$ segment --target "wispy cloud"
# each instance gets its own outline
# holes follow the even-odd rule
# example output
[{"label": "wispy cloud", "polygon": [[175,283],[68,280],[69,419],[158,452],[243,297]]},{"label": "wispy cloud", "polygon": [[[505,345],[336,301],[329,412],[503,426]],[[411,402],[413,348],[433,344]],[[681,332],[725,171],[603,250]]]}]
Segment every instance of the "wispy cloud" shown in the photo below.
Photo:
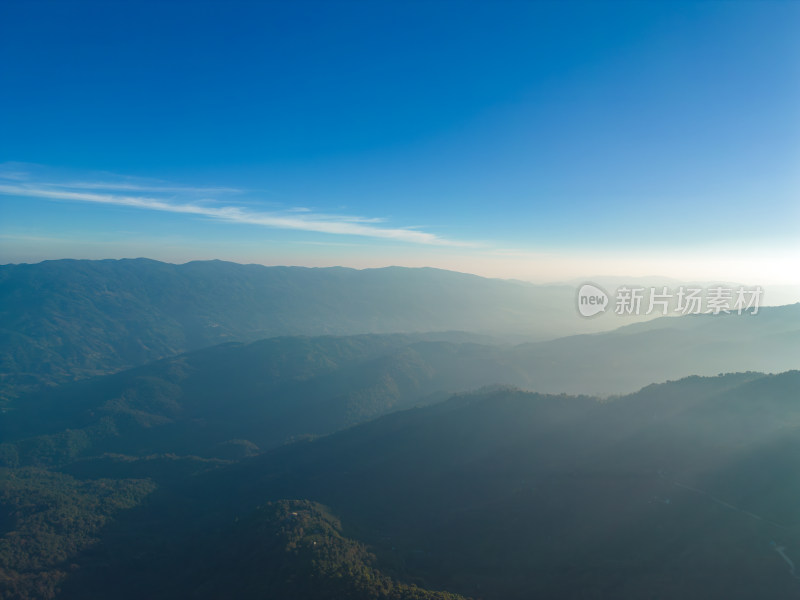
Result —
[{"label": "wispy cloud", "polygon": [[243,190],[236,188],[214,187],[199,187],[177,186],[131,183],[77,181],[75,182],[65,182],[53,184],[49,184],[45,182],[39,184],[43,186],[61,188],[89,190],[124,191],[133,191],[151,193],[178,193],[185,194],[189,193],[210,194],[234,194],[243,193]]},{"label": "wispy cloud", "polygon": [[254,210],[208,197],[243,193],[245,191],[231,188],[205,188],[132,182],[82,181],[57,182],[32,179],[20,169],[0,170],[0,195],[133,207],[138,209],[199,216],[224,222],[253,225],[279,229],[313,232],[335,235],[358,236],[418,244],[456,246],[472,246],[473,244],[446,239],[434,234],[415,228],[387,226],[382,218],[316,212],[306,207],[292,207],[267,211]]}]

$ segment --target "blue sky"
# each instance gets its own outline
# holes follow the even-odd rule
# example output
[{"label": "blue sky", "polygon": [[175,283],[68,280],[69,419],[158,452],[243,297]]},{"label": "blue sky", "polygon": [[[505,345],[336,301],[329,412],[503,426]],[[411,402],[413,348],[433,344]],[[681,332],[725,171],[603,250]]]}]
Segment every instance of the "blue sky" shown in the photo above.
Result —
[{"label": "blue sky", "polygon": [[32,262],[48,258],[145,256],[176,262],[212,258],[269,264],[372,266],[433,266],[494,276],[544,281],[595,275],[653,275],[800,284],[800,2],[476,2],[48,2],[4,0],[0,14],[0,262]]}]

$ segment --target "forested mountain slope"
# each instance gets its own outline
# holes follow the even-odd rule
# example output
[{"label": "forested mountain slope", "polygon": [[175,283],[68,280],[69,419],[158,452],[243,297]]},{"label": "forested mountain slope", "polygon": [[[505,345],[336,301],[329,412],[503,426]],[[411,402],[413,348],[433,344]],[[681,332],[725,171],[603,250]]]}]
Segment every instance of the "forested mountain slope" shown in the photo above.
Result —
[{"label": "forested mountain slope", "polygon": [[59,383],[143,364],[152,360],[228,341],[251,341],[272,336],[413,332],[457,330],[496,334],[520,334],[542,339],[597,327],[574,317],[574,288],[538,286],[433,269],[390,268],[374,269],[271,267],[212,261],[175,265],[146,259],[93,261],[63,260],[0,267],[0,396],[13,397],[40,384]]}]

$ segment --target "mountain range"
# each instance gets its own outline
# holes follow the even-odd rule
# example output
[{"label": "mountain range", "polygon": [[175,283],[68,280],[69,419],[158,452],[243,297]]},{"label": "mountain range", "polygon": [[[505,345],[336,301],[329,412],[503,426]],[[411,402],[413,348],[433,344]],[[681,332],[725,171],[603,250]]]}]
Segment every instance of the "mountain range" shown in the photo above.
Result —
[{"label": "mountain range", "polygon": [[207,262],[173,265],[144,260],[64,261],[0,266],[0,598],[6,600],[114,598],[252,598],[432,600],[552,598],[626,599],[800,597],[800,523],[795,506],[800,487],[800,304],[760,308],[756,314],[707,314],[638,320],[578,317],[574,286],[537,286],[427,269],[303,269]]},{"label": "mountain range", "polygon": [[[794,561],[800,559],[800,524],[796,510],[800,448],[800,371],[775,375],[749,373],[693,378],[647,387],[634,394],[606,401],[584,396],[546,395],[505,388],[456,395],[446,401],[391,414],[328,436],[297,442],[157,485],[140,504],[100,531],[99,542],[70,560],[75,564],[63,587],[63,598],[98,597],[111,591],[115,597],[256,597],[252,589],[276,589],[273,578],[313,567],[335,573],[362,545],[345,552],[339,544],[366,544],[374,558],[363,555],[359,568],[379,568],[380,576],[402,584],[480,598],[707,598],[800,597],[800,582],[794,575]],[[298,538],[296,545],[270,546],[276,534]],[[315,560],[314,543],[340,548]],[[88,480],[133,482],[123,468],[119,476]],[[307,528],[293,529],[296,518],[315,521]],[[296,551],[288,566],[283,553],[291,546]],[[297,597],[318,597],[306,589]]]},{"label": "mountain range", "polygon": [[464,331],[506,342],[541,341],[574,334],[602,331],[654,316],[630,315],[623,320],[607,314],[595,319],[580,319],[575,306],[577,285],[536,285],[519,281],[500,280],[436,269],[391,267],[376,269],[270,267],[215,261],[192,262],[178,265],[143,259],[118,260],[58,260],[32,264],[0,265],[0,403],[39,388],[142,365],[154,360],[226,342],[248,342],[271,337]]}]

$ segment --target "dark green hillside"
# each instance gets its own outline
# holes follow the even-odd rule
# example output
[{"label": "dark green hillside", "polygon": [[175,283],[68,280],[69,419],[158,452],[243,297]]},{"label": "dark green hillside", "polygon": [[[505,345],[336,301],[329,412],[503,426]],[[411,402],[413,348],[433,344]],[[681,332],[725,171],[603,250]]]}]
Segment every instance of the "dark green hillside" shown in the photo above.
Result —
[{"label": "dark green hillside", "polygon": [[[428,588],[443,589],[489,599],[543,597],[574,598],[800,598],[800,583],[776,547],[793,560],[800,560],[800,517],[793,509],[800,485],[796,458],[800,435],[800,371],[780,375],[738,374],[708,379],[692,378],[645,389],[640,393],[609,402],[565,396],[547,396],[504,390],[460,396],[442,404],[394,414],[319,440],[291,445],[189,481],[168,496],[154,496],[143,517],[158,529],[185,533],[211,530],[270,498],[303,497],[325,504],[342,519],[346,530],[372,546],[383,569]],[[182,520],[168,506],[181,506]],[[754,415],[765,415],[750,427]],[[91,580],[91,564],[83,573]]]},{"label": "dark green hillside", "polygon": [[[437,589],[488,600],[537,597],[619,599],[800,597],[800,584],[789,561],[800,560],[800,518],[795,508],[800,485],[800,371],[779,374],[739,373],[710,378],[694,377],[647,387],[635,394],[612,399],[535,394],[501,387],[455,396],[443,402],[390,414],[334,434],[278,447],[256,457],[254,443],[238,437],[220,445],[218,458],[150,452],[148,431],[170,431],[169,425],[140,425],[106,438],[129,444],[128,454],[82,455],[82,429],[53,431],[45,441],[24,439],[4,445],[5,459],[23,462],[36,455],[64,473],[19,467],[6,470],[0,491],[0,546],[6,596],[25,600],[57,593],[69,598],[143,598],[261,597],[327,597],[378,598],[439,598],[423,590]],[[318,340],[292,340],[294,351],[284,355],[305,356],[308,362],[292,360],[285,379],[308,383],[312,373],[331,373],[331,363],[315,359],[332,351]],[[390,338],[327,339],[338,346],[344,372],[347,362]],[[147,388],[141,388],[163,414],[182,411]],[[235,353],[249,347],[231,345],[221,350]],[[306,499],[298,504],[280,502],[287,498]]]},{"label": "dark green hillside", "polygon": [[73,561],[79,553],[97,543],[102,527],[120,512],[138,505],[155,487],[149,480],[106,479],[87,481],[80,481],[66,475],[37,469],[0,469],[0,597],[5,600],[50,598],[69,574],[78,567]]},{"label": "dark green hillside", "polygon": [[27,398],[16,408],[0,415],[0,432],[5,443],[0,445],[0,459],[9,466],[26,465],[64,466],[72,463],[77,472],[87,474],[111,462],[138,474],[135,458],[166,454],[225,459],[238,459],[296,438],[321,435],[397,410],[438,399],[443,393],[501,379],[506,373],[497,366],[498,350],[491,346],[415,341],[420,338],[400,335],[343,337],[339,338],[274,338],[247,345],[228,344],[165,360],[122,373],[71,384]]},{"label": "dark green hillside", "polygon": [[429,591],[416,586],[398,582],[375,568],[375,558],[363,545],[342,535],[340,522],[321,505],[307,501],[279,501],[258,508],[220,533],[202,538],[202,542],[192,546],[180,541],[168,540],[169,545],[184,551],[139,571],[136,581],[119,580],[112,571],[106,580],[85,580],[79,574],[65,585],[62,598],[106,598],[110,593],[117,597],[131,597],[132,590],[140,590],[149,598],[239,599],[282,598],[325,600],[459,600],[463,597],[451,593]]}]

